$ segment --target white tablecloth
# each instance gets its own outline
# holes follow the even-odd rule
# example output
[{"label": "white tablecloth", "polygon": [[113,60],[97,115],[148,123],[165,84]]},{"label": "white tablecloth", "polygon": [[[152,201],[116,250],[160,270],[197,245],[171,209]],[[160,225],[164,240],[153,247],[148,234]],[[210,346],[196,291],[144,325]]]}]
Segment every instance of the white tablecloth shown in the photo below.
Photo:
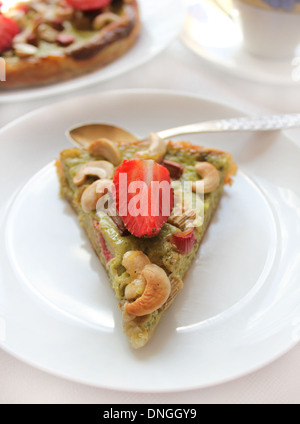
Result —
[{"label": "white tablecloth", "polygon": [[[49,375],[23,363],[0,350],[0,403],[86,403],[105,404],[109,403],[168,404],[190,403],[205,404],[245,404],[249,403],[280,404],[298,404],[300,400],[300,344],[280,358],[260,370],[240,379],[214,387],[199,390],[168,394],[156,394],[116,392],[88,387]],[[174,40],[166,50],[149,63],[124,75],[101,84],[69,94],[40,100],[0,105],[0,127],[25,114],[40,107],[63,99],[74,98],[79,95],[103,91],[127,88],[147,88],[173,90],[201,95],[216,100],[229,103],[251,113],[260,112],[300,112],[300,88],[267,86],[236,78],[204,62],[184,46],[179,40]],[[300,136],[299,130],[292,130],[293,137]]]}]

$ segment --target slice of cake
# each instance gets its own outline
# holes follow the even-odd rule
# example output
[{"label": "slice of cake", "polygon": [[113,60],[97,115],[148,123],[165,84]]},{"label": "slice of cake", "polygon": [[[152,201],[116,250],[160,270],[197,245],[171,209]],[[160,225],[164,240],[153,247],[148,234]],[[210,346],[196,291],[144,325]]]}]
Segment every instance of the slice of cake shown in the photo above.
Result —
[{"label": "slice of cake", "polygon": [[70,202],[88,236],[95,251],[106,270],[112,287],[118,300],[122,315],[124,331],[133,347],[138,348],[143,347],[149,340],[161,318],[183,287],[183,279],[195,258],[201,242],[222,195],[224,184],[230,184],[236,172],[236,167],[229,153],[209,148],[196,146],[186,142],[166,142],[152,133],[148,141],[130,143],[121,141],[116,143],[106,139],[97,140],[91,143],[88,149],[72,148],[62,151],[56,164],[60,185],[61,195]]}]

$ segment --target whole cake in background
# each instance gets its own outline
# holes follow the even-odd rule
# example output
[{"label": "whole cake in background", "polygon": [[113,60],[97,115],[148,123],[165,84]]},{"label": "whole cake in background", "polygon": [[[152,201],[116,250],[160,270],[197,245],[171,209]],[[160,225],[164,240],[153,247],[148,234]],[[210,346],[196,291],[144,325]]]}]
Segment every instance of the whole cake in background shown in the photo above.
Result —
[{"label": "whole cake in background", "polygon": [[4,59],[6,70],[6,81],[0,84],[0,90],[53,83],[71,78],[98,69],[122,56],[135,44],[140,32],[140,23],[138,6],[136,0],[31,0],[24,2],[19,2],[7,11],[0,14],[0,58]]}]

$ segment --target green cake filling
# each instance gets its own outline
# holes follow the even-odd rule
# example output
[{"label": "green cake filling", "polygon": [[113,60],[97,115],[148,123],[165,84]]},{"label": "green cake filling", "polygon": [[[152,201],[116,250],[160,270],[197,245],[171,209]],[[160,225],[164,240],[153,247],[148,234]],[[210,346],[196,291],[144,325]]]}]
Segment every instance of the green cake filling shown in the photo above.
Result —
[{"label": "green cake filling", "polygon": [[[197,253],[199,247],[209,223],[221,197],[226,176],[231,165],[230,155],[212,151],[206,151],[200,152],[196,149],[182,149],[175,143],[169,143],[165,159],[175,162],[183,166],[184,170],[179,182],[190,181],[196,181],[200,179],[195,170],[195,164],[200,161],[206,161],[214,165],[220,173],[220,183],[218,188],[212,192],[204,195],[204,218],[202,224],[194,229],[196,242],[190,253],[183,255],[179,253],[176,246],[171,241],[172,235],[183,231],[168,221],[163,227],[159,234],[152,238],[138,238],[132,235],[121,236],[119,230],[111,218],[103,213],[99,214],[95,211],[88,213],[84,213],[80,204],[80,199],[85,187],[95,181],[95,178],[88,177],[82,186],[76,186],[73,182],[73,178],[80,167],[87,162],[104,159],[92,156],[87,151],[76,148],[66,150],[61,153],[58,169],[61,187],[61,195],[69,201],[78,215],[81,224],[85,229],[93,247],[107,271],[113,289],[121,307],[125,302],[124,292],[127,285],[132,281],[127,271],[122,265],[124,254],[128,251],[141,251],[147,255],[152,263],[164,269],[170,280],[172,288],[170,298],[162,307],[151,314],[141,317],[131,317],[123,311],[123,322],[124,330],[134,347],[141,347],[147,342],[165,310],[169,307],[172,301],[183,286],[183,279]],[[119,148],[123,159],[131,159],[137,151],[141,150],[141,145],[120,144]]]}]

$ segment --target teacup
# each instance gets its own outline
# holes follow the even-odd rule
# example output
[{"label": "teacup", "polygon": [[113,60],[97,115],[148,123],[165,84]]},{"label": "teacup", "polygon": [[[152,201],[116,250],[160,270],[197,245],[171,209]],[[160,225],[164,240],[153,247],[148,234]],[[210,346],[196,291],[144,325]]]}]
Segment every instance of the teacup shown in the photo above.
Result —
[{"label": "teacup", "polygon": [[[233,18],[237,21],[241,28],[244,41],[244,49],[255,55],[269,59],[288,59],[293,57],[296,49],[300,42],[300,0],[232,0],[234,13],[229,12]],[[224,10],[226,3],[221,0],[215,0]]]}]

